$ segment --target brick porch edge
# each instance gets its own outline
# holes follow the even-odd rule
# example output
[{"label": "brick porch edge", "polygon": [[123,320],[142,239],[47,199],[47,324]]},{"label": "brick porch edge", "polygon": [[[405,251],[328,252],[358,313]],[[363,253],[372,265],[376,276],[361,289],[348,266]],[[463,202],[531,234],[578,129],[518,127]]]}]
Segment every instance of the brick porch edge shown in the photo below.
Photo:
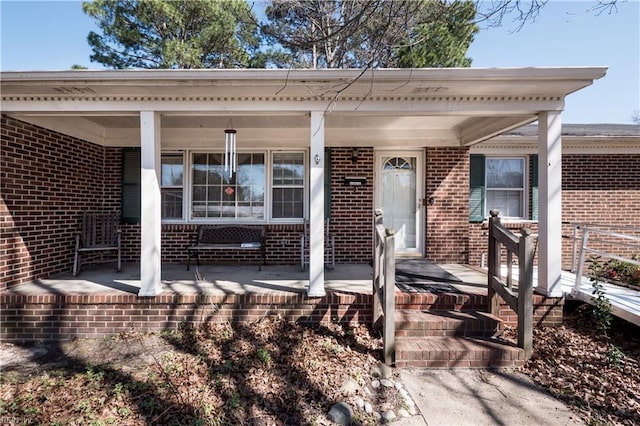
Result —
[{"label": "brick porch edge", "polygon": [[[0,293],[0,340],[9,342],[52,341],[102,337],[128,331],[156,331],[174,329],[185,323],[196,325],[228,321],[241,322],[254,322],[267,315],[278,314],[288,320],[311,324],[327,323],[332,321],[347,324],[370,324],[372,317],[372,296],[367,294],[351,294],[343,292],[330,292],[323,298],[309,298],[304,294],[273,294],[217,295],[195,294],[191,295],[165,294],[154,297],[140,297],[133,295],[24,295]],[[486,305],[486,297],[477,295],[430,294],[407,294],[396,292],[396,309],[483,310]],[[548,298],[536,295],[534,299],[534,319],[536,325],[556,326],[562,323],[563,298]],[[505,305],[501,309],[501,317],[508,325],[515,325],[517,315]]]}]

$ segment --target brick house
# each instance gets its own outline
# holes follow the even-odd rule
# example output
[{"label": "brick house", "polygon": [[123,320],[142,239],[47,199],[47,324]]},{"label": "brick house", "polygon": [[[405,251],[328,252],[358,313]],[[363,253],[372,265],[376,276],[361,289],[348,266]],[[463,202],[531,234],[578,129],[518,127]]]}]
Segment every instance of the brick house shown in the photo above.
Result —
[{"label": "brick house", "polygon": [[[373,209],[382,207],[386,224],[396,230],[398,255],[424,257],[437,262],[480,264],[482,255],[482,221],[488,199],[504,202],[510,216],[535,220],[538,234],[539,291],[558,298],[563,220],[590,220],[600,217],[583,198],[592,185],[605,185],[603,196],[616,201],[620,221],[638,221],[638,135],[593,143],[589,135],[569,142],[567,155],[562,156],[561,117],[565,97],[604,76],[605,68],[524,68],[498,69],[354,70],[227,70],[3,72],[1,76],[2,106],[0,160],[2,234],[0,238],[0,289],[70,270],[73,256],[73,236],[84,210],[116,212],[122,216],[124,261],[141,263],[141,296],[156,296],[159,286],[162,263],[186,263],[185,244],[200,223],[263,224],[267,226],[268,263],[297,263],[299,255],[298,236],[309,219],[311,252],[309,297],[324,295],[324,221],[330,216],[337,263],[367,263],[371,259]],[[474,179],[492,168],[520,170],[520,188],[476,189]],[[224,129],[237,129],[238,171],[233,175],[223,175]],[[537,121],[539,132],[495,137]],[[221,260],[259,261],[249,253],[229,251]],[[554,214],[564,205],[565,217]]]},{"label": "brick house", "polygon": [[[598,224],[619,232],[624,227],[624,232],[636,235],[640,229],[640,136],[640,125],[602,124],[564,124],[562,128],[562,236],[562,267],[567,270],[572,267],[573,253],[573,227],[577,224]],[[508,225],[514,229],[526,226],[536,232],[538,223],[538,176],[537,125],[530,125],[512,131],[474,146],[470,148],[470,193],[469,264],[482,266],[486,253],[487,217],[489,208],[497,208],[505,216],[509,216]],[[490,167],[510,170],[516,177],[514,183],[507,188],[492,189],[487,183],[490,179]],[[638,254],[621,246],[618,253],[629,257]],[[492,195],[482,196],[493,191],[501,196]],[[610,251],[611,246],[603,246],[604,251]],[[474,198],[474,191],[479,195]],[[490,206],[490,198],[494,204]]]}]

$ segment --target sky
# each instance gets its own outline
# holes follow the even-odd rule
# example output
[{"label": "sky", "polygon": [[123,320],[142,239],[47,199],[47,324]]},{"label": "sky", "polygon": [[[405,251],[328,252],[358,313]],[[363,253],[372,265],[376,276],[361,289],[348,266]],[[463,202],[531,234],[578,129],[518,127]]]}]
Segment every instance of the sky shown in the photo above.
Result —
[{"label": "sky", "polygon": [[[563,117],[564,123],[614,123],[631,124],[633,113],[640,110],[640,0],[617,0],[617,11],[598,13],[593,7],[597,0],[579,0],[569,1],[549,0],[535,20],[518,30],[518,23],[511,17],[506,18],[501,27],[489,28],[482,26],[468,52],[468,56],[473,59],[472,67],[607,66],[607,75],[588,87],[567,97]],[[90,31],[100,32],[92,20],[83,13],[80,1],[60,0],[39,1],[23,0],[0,0],[0,70],[5,71],[67,70],[74,65],[81,65],[93,69],[102,69],[101,64],[90,62],[91,51],[86,40]]]}]

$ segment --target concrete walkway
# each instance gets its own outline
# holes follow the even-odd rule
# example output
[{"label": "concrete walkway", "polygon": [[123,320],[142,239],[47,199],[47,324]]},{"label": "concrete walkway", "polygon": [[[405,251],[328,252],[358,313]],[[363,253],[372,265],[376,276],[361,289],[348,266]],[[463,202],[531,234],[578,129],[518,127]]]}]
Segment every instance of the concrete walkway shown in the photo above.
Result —
[{"label": "concrete walkway", "polygon": [[418,407],[422,417],[416,416],[393,423],[401,426],[440,425],[454,426],[505,425],[511,426],[516,425],[573,425],[584,424],[580,417],[561,402],[550,396],[523,374],[507,370],[442,370],[409,368],[399,369],[401,381]]}]

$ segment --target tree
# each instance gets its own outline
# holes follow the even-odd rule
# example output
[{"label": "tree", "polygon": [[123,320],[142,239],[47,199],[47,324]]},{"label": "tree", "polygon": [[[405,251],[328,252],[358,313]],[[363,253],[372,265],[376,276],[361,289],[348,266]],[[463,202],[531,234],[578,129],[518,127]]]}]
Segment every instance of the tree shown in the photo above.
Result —
[{"label": "tree", "polygon": [[410,32],[408,45],[398,49],[398,66],[403,67],[471,67],[471,58],[465,56],[479,28],[473,23],[476,16],[476,8],[472,2],[466,1],[455,1],[450,3],[431,2],[427,6],[425,15]]},{"label": "tree", "polygon": [[84,13],[95,19],[103,35],[92,32],[87,37],[92,51],[91,60],[116,69],[133,68],[240,68],[257,65],[251,61],[259,45],[255,15],[245,0],[224,0],[176,1],[154,0],[97,0],[82,3]]},{"label": "tree", "polygon": [[269,52],[272,65],[283,67],[334,68],[353,68],[415,66],[468,66],[471,61],[464,56],[478,28],[473,24],[475,9],[471,0],[444,1],[440,0],[391,1],[381,0],[275,0],[267,7],[265,13],[267,20],[261,27],[266,41],[276,47]]},{"label": "tree", "polygon": [[[477,23],[486,23],[490,27],[501,26],[507,16],[515,16],[513,19],[517,26],[517,30],[521,29],[524,25],[535,20],[549,0],[496,0],[489,2],[482,0],[475,0],[477,8]],[[617,12],[617,8],[618,0],[591,0],[592,5],[588,8],[597,15]]]}]

